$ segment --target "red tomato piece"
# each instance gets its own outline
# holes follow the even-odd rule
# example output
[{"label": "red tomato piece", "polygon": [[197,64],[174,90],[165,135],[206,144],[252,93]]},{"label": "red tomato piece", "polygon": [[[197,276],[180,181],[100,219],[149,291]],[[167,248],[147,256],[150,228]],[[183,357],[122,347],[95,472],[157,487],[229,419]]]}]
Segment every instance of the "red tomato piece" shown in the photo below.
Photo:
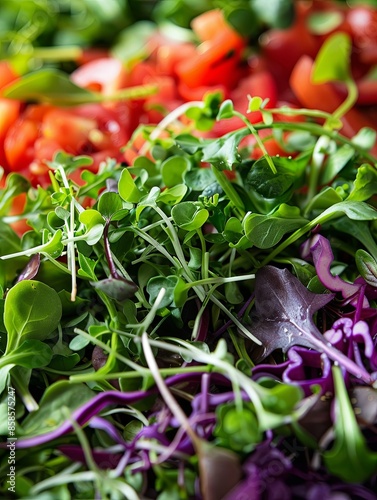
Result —
[{"label": "red tomato piece", "polygon": [[6,86],[18,78],[19,78],[19,76],[15,71],[9,62],[5,61],[0,61],[0,89],[4,88]]},{"label": "red tomato piece", "polygon": [[[74,154],[84,154],[88,146],[88,142],[89,133],[96,128],[96,121],[91,119],[77,116],[71,111],[60,109],[54,109],[46,113],[43,120],[42,127],[42,132],[44,137],[56,141],[67,153]],[[89,144],[89,153],[91,148]]]},{"label": "red tomato piece", "polygon": [[39,131],[36,123],[28,119],[21,118],[17,119],[7,132],[4,143],[4,151],[7,162],[11,170],[16,171],[20,171],[28,167],[34,158],[34,143],[38,136]]},{"label": "red tomato piece", "polygon": [[71,75],[71,79],[75,84],[92,90],[101,92],[106,95],[111,94],[127,85],[128,77],[122,62],[116,58],[109,58],[94,59],[75,70]]},{"label": "red tomato piece", "polygon": [[358,93],[358,104],[365,105],[373,105],[377,104],[377,80],[373,79],[368,79],[367,77],[357,81]]},{"label": "red tomato piece", "polygon": [[226,21],[224,17],[223,12],[219,9],[213,9],[202,14],[198,16],[191,21],[191,27],[193,31],[196,35],[199,40],[203,42],[209,40],[214,39],[220,31],[226,31],[224,32],[234,31],[230,25]]},{"label": "red tomato piece", "polygon": [[318,51],[320,46],[320,40],[310,33],[306,24],[306,20],[309,13],[309,9],[305,2],[296,2],[296,20],[290,28],[282,30],[278,29],[272,29],[264,33],[260,38],[260,43],[262,55],[266,60],[269,68],[277,83],[280,91],[282,91],[286,89],[291,71],[299,59],[304,55],[308,55],[314,58]]},{"label": "red tomato piece", "polygon": [[176,68],[178,76],[187,86],[193,88],[205,85],[223,84],[228,86],[234,84],[238,77],[232,71],[237,69],[242,50],[245,45],[245,41],[235,31],[219,31],[215,38],[202,43],[197,49],[197,56],[180,62]]},{"label": "red tomato piece", "polygon": [[358,52],[358,56],[362,62],[369,63],[377,63],[377,50],[376,46],[377,42],[377,9],[374,7],[366,5],[360,5],[348,9],[346,18],[354,44]]},{"label": "red tomato piece", "polygon": [[179,63],[184,60],[192,58],[196,56],[196,49],[194,45],[190,43],[174,44],[166,44],[166,43],[158,48],[156,54],[156,70],[157,74],[161,75],[176,76],[176,68]]},{"label": "red tomato piece", "polygon": [[[292,73],[290,80],[290,85],[296,96],[303,106],[313,109],[321,109],[327,112],[331,113],[342,103],[343,99],[336,91],[333,85],[329,83],[321,84],[314,84],[311,79],[312,70],[314,62],[310,57],[304,55],[297,63]],[[373,124],[357,110],[352,109],[342,118],[343,126],[341,132],[348,137],[352,137],[363,127],[369,127],[373,128]]]}]

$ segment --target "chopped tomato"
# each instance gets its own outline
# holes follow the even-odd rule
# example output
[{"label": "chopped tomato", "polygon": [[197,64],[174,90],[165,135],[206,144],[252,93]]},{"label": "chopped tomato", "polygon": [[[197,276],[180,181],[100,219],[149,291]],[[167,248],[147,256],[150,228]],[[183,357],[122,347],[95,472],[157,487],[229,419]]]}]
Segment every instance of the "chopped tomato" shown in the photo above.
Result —
[{"label": "chopped tomato", "polygon": [[377,11],[375,7],[366,5],[357,5],[347,10],[347,21],[353,41],[353,43],[357,51],[359,59],[363,62],[368,63],[377,63],[377,50],[376,46],[377,42]]},{"label": "chopped tomato", "polygon": [[182,61],[177,65],[176,70],[179,77],[188,87],[194,87],[206,85],[212,85],[218,83],[233,86],[239,77],[238,65],[240,60],[240,56],[242,51],[245,46],[245,41],[235,31],[219,31],[217,35],[212,39],[204,42],[197,48],[197,57],[188,59]]},{"label": "chopped tomato", "polygon": [[229,32],[234,31],[232,27],[227,23],[224,17],[223,12],[219,9],[213,9],[202,14],[193,19],[191,23],[191,28],[198,38],[202,42],[209,40],[214,39],[220,31]]},{"label": "chopped tomato", "polygon": [[22,117],[17,119],[7,132],[4,143],[4,150],[6,159],[10,170],[16,171],[20,171],[28,167],[34,158],[34,152],[33,145],[38,136],[38,125],[33,121]]},{"label": "chopped tomato", "polygon": [[166,44],[159,47],[156,52],[156,70],[157,74],[161,75],[176,76],[176,68],[179,63],[184,60],[191,58],[196,57],[196,50],[194,45],[190,43],[174,44]]},{"label": "chopped tomato", "polygon": [[83,153],[88,146],[88,141],[89,133],[95,129],[96,129],[96,121],[91,119],[75,116],[72,111],[61,109],[55,109],[48,112],[44,117],[42,127],[42,132],[44,137],[54,140],[59,143],[61,148],[71,154]]},{"label": "chopped tomato", "polygon": [[274,77],[280,91],[284,91],[287,87],[290,74],[298,60],[304,55],[308,55],[314,58],[318,51],[320,46],[320,40],[310,33],[307,27],[306,22],[309,12],[309,5],[305,2],[297,2],[296,7],[296,20],[292,26],[288,29],[283,30],[277,29],[272,29],[264,33],[260,39],[260,44],[263,58],[266,59],[268,66]]},{"label": "chopped tomato", "polygon": [[[325,111],[331,113],[342,103],[343,99],[336,91],[333,85],[329,83],[321,84],[314,84],[311,79],[313,65],[314,61],[309,56],[303,56],[297,63],[292,73],[290,80],[290,84],[292,89],[303,106],[313,109],[320,109]],[[362,113],[352,108],[342,119],[343,123],[342,133],[349,137],[353,136],[363,127],[374,127]]]},{"label": "chopped tomato", "polygon": [[77,85],[87,88],[91,90],[101,92],[106,95],[111,94],[120,89],[126,86],[128,79],[127,74],[121,61],[117,59],[108,57],[93,60],[81,66],[72,73],[71,76],[72,81]]},{"label": "chopped tomato", "polygon": [[5,61],[0,61],[0,89],[4,88],[6,86],[18,78],[19,78],[19,76],[15,71],[9,62]]},{"label": "chopped tomato", "polygon": [[[12,199],[12,206],[9,212],[9,215],[18,215],[23,213],[26,200],[26,193],[21,193]],[[25,218],[16,221],[11,223],[10,225],[15,232],[20,236],[32,228],[27,224]]]},{"label": "chopped tomato", "polygon": [[370,79],[366,77],[366,78],[357,81],[358,93],[358,104],[365,105],[377,105],[377,79]]}]

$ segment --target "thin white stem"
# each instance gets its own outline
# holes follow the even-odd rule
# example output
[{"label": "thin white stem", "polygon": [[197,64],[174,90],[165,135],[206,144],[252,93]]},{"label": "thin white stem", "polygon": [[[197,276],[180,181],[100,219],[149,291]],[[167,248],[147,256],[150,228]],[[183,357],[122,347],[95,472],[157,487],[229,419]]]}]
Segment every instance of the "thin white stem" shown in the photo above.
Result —
[{"label": "thin white stem", "polygon": [[[173,123],[189,109],[194,106],[204,108],[204,102],[200,101],[191,101],[183,104],[174,110],[161,120],[161,121],[151,133],[149,137],[149,141],[157,139],[166,128]],[[147,153],[150,148],[150,142],[146,142],[139,151],[139,155],[143,156]]]},{"label": "thin white stem", "polygon": [[187,417],[167,387],[159,371],[159,369],[150,346],[148,336],[146,332],[144,332],[141,338],[145,358],[161,395],[171,412],[181,425],[191,439],[194,446],[197,447],[199,442],[199,438],[192,428]]}]

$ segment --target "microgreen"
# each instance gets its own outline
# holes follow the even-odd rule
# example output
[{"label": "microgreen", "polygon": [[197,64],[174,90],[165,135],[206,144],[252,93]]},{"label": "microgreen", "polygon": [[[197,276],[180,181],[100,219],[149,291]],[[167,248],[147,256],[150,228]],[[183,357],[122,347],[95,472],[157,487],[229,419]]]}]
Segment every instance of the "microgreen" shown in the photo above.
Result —
[{"label": "microgreen", "polygon": [[[150,488],[164,495],[186,496],[199,487],[203,498],[222,497],[234,487],[244,488],[252,473],[263,474],[263,457],[279,457],[290,485],[305,482],[283,452],[291,455],[293,444],[299,461],[313,452],[333,483],[351,480],[372,484],[375,472],[375,452],[367,444],[370,428],[361,426],[350,400],[357,385],[375,393],[377,364],[374,345],[377,266],[375,188],[376,184],[375,161],[370,151],[375,136],[366,128],[351,140],[342,135],[338,115],[311,110],[267,108],[264,100],[252,95],[244,115],[216,92],[174,109],[156,126],[143,129],[145,142],[134,164],[127,167],[112,160],[103,163],[97,176],[90,169],[90,159],[58,152],[49,164],[51,185],[34,187],[18,173],[9,175],[0,197],[0,336],[1,416],[5,399],[4,388],[10,380],[20,397],[17,408],[18,458],[27,496],[70,494],[71,489],[85,498],[100,496],[136,498]],[[333,42],[318,59],[316,78],[348,80],[347,39],[339,39],[346,52],[335,73],[326,73],[327,61],[337,52]],[[278,13],[291,2],[275,2],[269,14],[262,15],[260,2],[252,2],[260,22],[279,27]],[[269,127],[288,156],[268,156],[261,131]],[[208,131],[215,125],[236,117],[241,118],[241,128],[213,139]],[[7,212],[20,192],[26,199],[24,212],[14,217]],[[31,229],[19,238],[9,224],[26,217]],[[321,433],[315,441],[307,421],[321,413]],[[260,111],[266,122],[251,124],[247,111]],[[301,115],[303,122],[275,121],[277,115]],[[362,465],[356,464],[353,449],[364,455]],[[44,85],[35,76],[34,98]],[[37,463],[38,479],[30,468],[30,459]],[[252,156],[254,143],[263,155],[257,159]],[[82,171],[79,185],[71,178],[78,170]],[[336,419],[331,422],[330,402],[335,407]],[[329,449],[324,449],[330,434],[335,440]],[[345,432],[349,424],[354,431],[352,437]],[[325,120],[324,127],[312,121]]]},{"label": "microgreen", "polygon": [[46,68],[29,74],[21,79],[21,80],[11,84],[4,90],[4,94],[7,98],[35,102],[45,102],[57,105],[61,105],[65,106],[108,101],[114,101],[128,99],[139,99],[154,93],[158,90],[153,85],[124,89],[114,94],[106,96],[99,93],[89,91],[73,83],[65,73],[58,70]]}]

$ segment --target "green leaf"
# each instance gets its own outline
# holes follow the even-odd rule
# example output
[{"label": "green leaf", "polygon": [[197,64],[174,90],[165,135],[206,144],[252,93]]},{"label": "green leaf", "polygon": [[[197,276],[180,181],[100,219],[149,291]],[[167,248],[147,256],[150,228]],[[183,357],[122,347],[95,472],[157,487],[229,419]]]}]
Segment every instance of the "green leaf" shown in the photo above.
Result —
[{"label": "green leaf", "polygon": [[187,186],[191,189],[195,191],[202,191],[216,181],[214,174],[210,168],[198,168],[193,170],[187,171],[184,176],[184,181]]},{"label": "green leaf", "polygon": [[361,243],[376,260],[377,258],[377,245],[369,227],[369,223],[366,221],[361,221],[351,220],[346,217],[342,217],[330,222],[330,226],[334,228],[338,231],[342,232],[356,239],[361,242]]},{"label": "green leaf", "polygon": [[4,323],[8,333],[8,341],[6,353],[8,353],[17,347],[21,340],[29,339],[44,340],[58,327],[62,313],[62,307],[60,299],[56,291],[47,285],[41,282],[30,280],[24,280],[19,282],[10,289],[5,299],[4,316]]},{"label": "green leaf", "polygon": [[363,164],[358,168],[353,188],[346,201],[365,201],[375,195],[377,191],[377,172],[376,168],[368,164]]},{"label": "green leaf", "polygon": [[56,105],[65,105],[80,104],[86,102],[98,102],[99,99],[97,95],[85,89],[74,84],[66,73],[52,68],[49,68],[30,73],[13,83],[7,86],[3,91],[4,97],[23,101],[44,102],[52,103]]},{"label": "green leaf", "polygon": [[262,403],[265,409],[276,415],[288,415],[292,413],[296,407],[297,404],[301,401],[303,394],[301,387],[294,385],[287,384],[279,382],[273,379],[264,379],[260,379],[259,382],[262,386],[269,388],[261,393],[262,399]]},{"label": "green leaf", "polygon": [[112,48],[111,51],[114,56],[125,63],[129,63],[142,57],[146,57],[148,53],[147,42],[156,30],[156,25],[149,21],[138,21],[121,32],[115,44]]},{"label": "green leaf", "polygon": [[178,184],[182,184],[184,173],[190,168],[190,162],[187,157],[179,156],[171,156],[161,164],[161,171],[162,179],[166,187],[173,187]]},{"label": "green leaf", "polygon": [[318,193],[312,198],[305,209],[305,215],[309,214],[313,211],[318,210],[322,211],[334,205],[343,201],[343,199],[336,190],[332,187],[325,187]]},{"label": "green leaf", "polygon": [[286,158],[274,157],[274,162],[277,172],[276,174],[272,172],[269,164],[266,159],[262,157],[254,163],[246,177],[245,185],[249,188],[248,193],[252,202],[253,202],[260,213],[267,213],[277,206],[290,200],[292,196],[293,192],[303,173],[307,163],[306,159],[295,160]]},{"label": "green leaf", "polygon": [[343,168],[344,168],[354,155],[355,151],[350,145],[346,144],[339,148],[336,152],[330,155],[326,163],[322,173],[320,183],[323,184],[327,184],[334,179]]},{"label": "green leaf", "polygon": [[249,98],[248,112],[250,112],[259,111],[263,102],[263,99],[260,97],[256,96]]},{"label": "green leaf", "polygon": [[44,244],[43,247],[39,248],[38,253],[46,254],[55,259],[59,257],[62,253],[64,249],[64,246],[62,242],[62,232],[59,228],[53,235],[51,239]]},{"label": "green leaf", "polygon": [[233,282],[229,282],[225,284],[225,296],[227,301],[231,304],[239,304],[244,303],[245,300],[244,297],[240,291],[237,283]]},{"label": "green leaf", "polygon": [[123,168],[118,184],[119,194],[123,200],[132,203],[138,203],[145,194],[145,192],[141,190],[136,186],[135,182],[127,168]]},{"label": "green leaf", "polygon": [[256,33],[257,34],[259,21],[252,10],[248,8],[235,8],[231,3],[226,5],[230,7],[224,10],[225,17],[229,24],[242,36],[246,36],[248,37]]},{"label": "green leaf", "polygon": [[97,263],[97,262],[84,255],[80,252],[78,252],[78,258],[80,269],[79,267],[78,273],[80,276],[91,279],[92,280],[97,280],[96,275],[94,270]]},{"label": "green leaf", "polygon": [[350,80],[350,60],[352,44],[350,36],[344,32],[337,32],[326,39],[321,48],[316,58],[312,77],[312,81],[316,84],[320,84],[333,81],[338,81],[345,82]]},{"label": "green leaf", "polygon": [[[252,244],[259,248],[263,249],[270,248],[277,244],[283,237],[287,233],[292,232],[299,228],[304,226],[308,221],[299,215],[299,209],[296,210],[286,210],[285,214],[283,209],[280,213],[276,212],[271,215],[261,215],[252,213],[247,215],[244,220],[243,224],[246,236]],[[290,207],[286,205],[286,208],[293,209],[296,207]]]},{"label": "green leaf", "polygon": [[0,215],[7,215],[11,203],[13,198],[19,194],[27,192],[30,187],[30,182],[26,178],[21,175],[17,173],[9,173],[6,178],[6,183],[4,189],[0,190]]},{"label": "green leaf", "polygon": [[94,227],[99,224],[104,226],[105,222],[104,219],[100,212],[94,209],[86,209],[79,214],[79,221],[86,226],[88,230],[92,229]]},{"label": "green leaf", "polygon": [[377,288],[377,262],[369,253],[362,249],[357,249],[355,256],[355,260],[357,268],[361,275],[367,283],[373,287]]},{"label": "green leaf", "polygon": [[84,170],[81,174],[81,178],[85,183],[79,188],[78,197],[87,196],[95,199],[98,198],[99,191],[106,186],[106,180],[112,176],[112,173],[109,171],[104,171],[100,173],[94,173],[88,170]]},{"label": "green leaf", "polygon": [[268,9],[265,0],[253,0],[251,3],[251,8],[256,14],[260,21],[264,22],[270,27],[283,29],[290,26],[295,16],[294,0],[268,0]]},{"label": "green leaf", "polygon": [[101,238],[103,234],[104,227],[102,223],[94,225],[91,229],[90,227],[89,231],[85,234],[85,242],[89,245],[91,246],[96,244]]},{"label": "green leaf", "polygon": [[208,145],[203,148],[203,154],[202,161],[210,163],[214,165],[221,170],[232,170],[233,165],[240,162],[240,156],[238,152],[238,147],[242,138],[249,134],[248,130],[242,129],[241,130],[229,133],[215,140],[211,141]]},{"label": "green leaf", "polygon": [[343,21],[343,14],[336,10],[327,10],[323,12],[314,12],[309,15],[307,22],[308,27],[311,32],[315,35],[326,35],[335,29],[340,26]]},{"label": "green leaf", "polygon": [[371,206],[363,202],[356,202],[347,200],[333,205],[324,211],[318,218],[318,223],[321,223],[331,218],[332,215],[340,213],[344,213],[348,217],[353,220],[373,220],[377,219],[377,210]]},{"label": "green leaf", "polygon": [[220,445],[236,451],[246,453],[251,451],[262,439],[262,434],[259,429],[257,418],[253,410],[252,405],[248,404],[244,404],[242,409],[237,409],[234,404],[224,404],[217,407],[216,412],[217,422],[214,433],[218,440]]},{"label": "green leaf", "polygon": [[361,431],[349,398],[341,370],[337,365],[332,367],[335,389],[335,413],[334,424],[335,440],[333,446],[330,450],[323,453],[323,460],[330,473],[335,475],[346,482],[358,483],[362,483],[371,477],[377,471],[377,453],[370,450]]},{"label": "green leaf", "polygon": [[246,238],[243,227],[242,222],[238,219],[234,217],[230,217],[226,222],[225,227],[223,233],[222,233],[226,241],[228,241],[231,247],[239,248],[243,249],[251,247],[250,241]]},{"label": "green leaf", "polygon": [[[151,278],[148,283],[147,287],[147,291],[150,296],[150,303],[153,304],[162,288],[165,288],[165,293],[159,305],[159,309],[162,309],[171,306],[171,305],[179,307],[184,304],[185,299],[184,290],[186,286],[184,282],[180,277],[173,275],[165,277],[159,276]],[[177,298],[179,302],[179,306],[175,302],[175,298]],[[178,292],[175,291],[178,286]]]},{"label": "green leaf", "polygon": [[376,141],[377,132],[375,130],[368,127],[364,127],[359,130],[359,131],[351,140],[352,143],[368,151],[369,150],[375,145]]},{"label": "green leaf", "polygon": [[71,173],[85,166],[90,166],[93,162],[93,158],[86,156],[81,155],[75,156],[64,151],[58,151],[54,154],[52,162],[48,162],[51,167],[56,169],[58,166],[62,166],[67,173]]},{"label": "green leaf", "polygon": [[30,369],[42,367],[48,365],[52,358],[53,353],[50,347],[45,343],[39,340],[29,339],[23,342],[16,348],[2,358],[3,362],[6,358],[8,363]]},{"label": "green leaf", "polygon": [[218,121],[223,119],[232,118],[234,115],[234,108],[232,100],[228,99],[221,104],[218,114],[216,118]]},{"label": "green leaf", "polygon": [[108,220],[112,219],[112,216],[123,208],[123,204],[121,199],[118,193],[112,192],[104,192],[100,197],[98,203],[98,210],[103,217]]},{"label": "green leaf", "polygon": [[72,412],[80,406],[88,401],[96,394],[84,384],[72,384],[66,380],[61,380],[50,385],[45,391],[40,401],[39,408],[37,411],[30,414],[23,420],[22,426],[25,436],[34,436],[43,434],[49,432],[58,427],[67,419],[66,413],[62,408],[67,408]]},{"label": "green leaf", "polygon": [[209,216],[208,210],[201,208],[192,202],[183,202],[174,206],[172,210],[172,216],[174,221],[178,226],[187,231],[190,231],[198,229],[206,222]]},{"label": "green leaf", "polygon": [[187,186],[184,184],[178,184],[162,191],[159,195],[158,200],[168,205],[175,205],[181,202],[187,192]]}]

